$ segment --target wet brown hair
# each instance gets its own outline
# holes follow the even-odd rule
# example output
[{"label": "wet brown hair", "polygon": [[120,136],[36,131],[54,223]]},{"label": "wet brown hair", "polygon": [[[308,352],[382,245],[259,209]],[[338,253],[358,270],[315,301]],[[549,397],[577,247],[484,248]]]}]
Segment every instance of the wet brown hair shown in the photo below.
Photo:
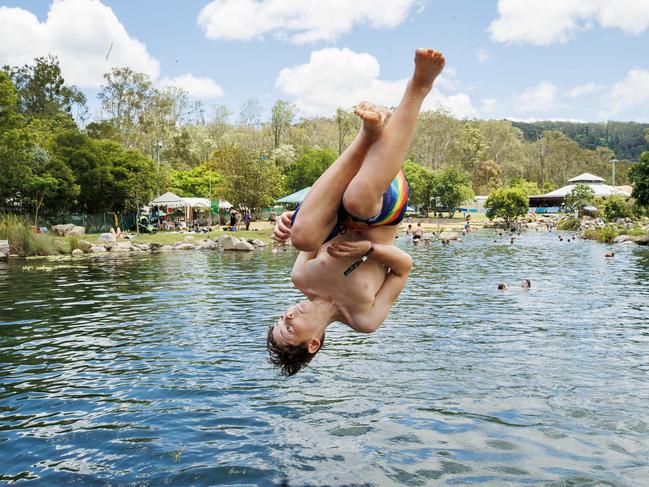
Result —
[{"label": "wet brown hair", "polygon": [[274,340],[273,333],[275,325],[271,325],[268,330],[267,337],[267,347],[269,355],[269,361],[275,368],[279,368],[281,373],[286,376],[290,376],[294,375],[309,364],[318,351],[324,346],[325,334],[320,337],[320,347],[314,353],[310,353],[308,349],[308,343],[304,342],[297,345],[280,345]]}]

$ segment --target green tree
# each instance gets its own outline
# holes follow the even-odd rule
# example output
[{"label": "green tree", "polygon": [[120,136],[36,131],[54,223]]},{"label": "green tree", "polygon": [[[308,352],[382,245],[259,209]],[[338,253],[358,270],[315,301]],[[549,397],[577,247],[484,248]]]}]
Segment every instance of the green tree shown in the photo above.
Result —
[{"label": "green tree", "polygon": [[423,210],[423,213],[427,214],[430,208],[434,193],[437,180],[435,174],[432,170],[425,168],[419,164],[409,160],[403,163],[403,170],[410,185],[411,190],[409,203]]},{"label": "green tree", "polygon": [[515,187],[513,188],[509,187],[507,188],[501,188],[493,190],[489,195],[485,203],[487,210],[486,214],[489,219],[499,218],[503,218],[507,227],[511,226],[512,221],[515,221],[518,217],[526,214],[529,208],[529,200],[523,189]]},{"label": "green tree", "polygon": [[213,152],[211,159],[216,171],[223,177],[222,196],[236,206],[245,207],[255,211],[270,205],[284,192],[284,177],[269,157],[264,156],[249,152],[238,146],[229,146]]},{"label": "green tree", "polygon": [[19,111],[19,99],[18,92],[10,78],[5,72],[0,71],[0,174],[2,174],[2,182],[0,186],[0,209],[8,210],[15,206],[19,203],[16,198],[23,186],[28,173],[26,162],[31,146],[28,134],[24,127],[24,120]]},{"label": "green tree", "polygon": [[219,174],[205,164],[203,164],[188,170],[171,170],[169,190],[180,196],[214,198],[218,195],[219,190],[223,185],[223,180]]},{"label": "green tree", "polygon": [[335,161],[336,157],[335,153],[330,149],[307,149],[296,159],[286,172],[286,189],[290,192],[294,192],[313,184],[328,167]]},{"label": "green tree", "polygon": [[295,112],[295,106],[289,102],[282,100],[278,100],[272,107],[271,127],[273,136],[274,146],[275,148],[279,147],[282,138],[286,133],[292,122]]},{"label": "green tree", "polygon": [[246,99],[240,106],[239,125],[255,128],[259,126],[261,117],[261,105],[258,99],[254,97]]},{"label": "green tree", "polygon": [[355,133],[353,132],[359,128],[359,118],[352,113],[337,107],[335,118],[338,134],[338,154],[341,155],[346,146],[349,135]]},{"label": "green tree", "polygon": [[626,197],[619,195],[611,195],[604,200],[603,207],[603,214],[607,221],[613,221],[619,218],[634,217],[633,205],[628,201]]},{"label": "green tree", "polygon": [[473,198],[474,194],[471,188],[471,178],[469,174],[454,168],[449,168],[442,171],[437,175],[433,190],[439,204],[447,209],[450,218],[452,218],[458,206],[463,202]]},{"label": "green tree", "polygon": [[595,194],[593,190],[588,184],[578,183],[565,198],[565,203],[568,207],[577,209],[579,218],[581,218],[583,211],[583,207],[592,202],[595,198]]},{"label": "green tree", "polygon": [[485,160],[477,164],[473,172],[473,187],[478,194],[486,194],[490,191],[502,185],[502,170],[494,160]]},{"label": "green tree", "polygon": [[537,183],[526,180],[522,178],[515,178],[511,180],[510,186],[520,188],[524,191],[527,196],[540,195],[541,191]]},{"label": "green tree", "polygon": [[631,179],[633,182],[633,191],[632,196],[635,198],[638,205],[646,208],[649,207],[649,151],[646,151],[641,154],[637,163],[633,167],[630,172]]},{"label": "green tree", "polygon": [[77,109],[77,115],[82,116],[86,113],[86,99],[84,94],[75,87],[66,85],[57,58],[50,55],[46,57],[36,57],[33,64],[20,67],[11,67],[5,66],[4,70],[10,75],[18,91],[20,98],[20,107],[22,112],[28,119],[37,118],[43,118],[56,119],[62,117],[71,117],[75,108]]},{"label": "green tree", "polygon": [[34,225],[38,226],[39,211],[45,206],[50,212],[67,209],[71,206],[79,192],[79,188],[69,167],[63,162],[55,158],[52,158],[47,150],[35,145],[30,151],[28,162],[29,173],[27,174],[21,195],[23,207],[32,209],[34,213]]},{"label": "green tree", "polygon": [[141,120],[155,93],[150,77],[145,74],[136,72],[129,68],[114,68],[104,75],[105,84],[101,86],[98,96],[104,113],[113,124],[118,133],[123,144],[128,148],[135,146],[137,135],[137,127]]}]

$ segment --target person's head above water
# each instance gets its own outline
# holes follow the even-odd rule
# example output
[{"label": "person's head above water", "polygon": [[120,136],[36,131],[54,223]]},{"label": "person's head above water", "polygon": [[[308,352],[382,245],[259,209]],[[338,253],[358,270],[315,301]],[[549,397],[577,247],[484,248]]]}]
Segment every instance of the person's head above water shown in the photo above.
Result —
[{"label": "person's head above water", "polygon": [[531,286],[531,281],[528,279],[523,279],[521,283],[521,287],[524,288],[530,288]]},{"label": "person's head above water", "polygon": [[295,374],[308,365],[324,344],[326,327],[336,319],[338,309],[330,303],[316,300],[312,301],[308,300],[299,303],[288,308],[284,314],[269,328],[267,336],[267,347],[269,354],[269,360],[273,366],[280,369],[282,374],[290,376]]},{"label": "person's head above water", "polygon": [[509,289],[508,285],[504,282],[502,282],[498,284],[498,290],[507,290]]}]

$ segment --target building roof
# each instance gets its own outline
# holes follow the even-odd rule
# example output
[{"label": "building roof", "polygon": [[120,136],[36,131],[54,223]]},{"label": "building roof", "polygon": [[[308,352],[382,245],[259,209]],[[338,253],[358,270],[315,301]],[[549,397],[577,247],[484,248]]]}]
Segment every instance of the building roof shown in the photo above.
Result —
[{"label": "building roof", "polygon": [[[599,183],[580,183],[585,184],[593,190],[596,196],[607,197],[607,196],[618,195],[626,197],[630,197],[631,193],[622,190],[615,187]],[[575,188],[576,184],[570,184],[556,190],[542,195],[534,196],[536,198],[564,198]]]},{"label": "building roof", "polygon": [[280,199],[276,200],[277,203],[301,203],[304,199],[311,187],[306,187],[296,192],[286,196]]},{"label": "building roof", "polygon": [[188,203],[188,206],[190,206],[193,208],[203,207],[204,208],[210,208],[210,200],[207,198],[184,197],[183,197],[182,199]]},{"label": "building roof", "polygon": [[589,183],[587,182],[596,183],[600,183],[605,181],[605,179],[594,175],[590,173],[584,173],[567,181],[570,183]]},{"label": "building roof", "polygon": [[548,193],[541,195],[530,196],[530,198],[538,199],[547,198],[564,198],[569,194],[570,194],[577,184],[584,184],[588,186],[592,189],[596,196],[601,197],[606,197],[616,195],[627,197],[631,197],[631,191],[627,191],[627,188],[615,187],[604,184],[605,179],[589,173],[584,173],[569,180],[569,184],[563,187]]}]

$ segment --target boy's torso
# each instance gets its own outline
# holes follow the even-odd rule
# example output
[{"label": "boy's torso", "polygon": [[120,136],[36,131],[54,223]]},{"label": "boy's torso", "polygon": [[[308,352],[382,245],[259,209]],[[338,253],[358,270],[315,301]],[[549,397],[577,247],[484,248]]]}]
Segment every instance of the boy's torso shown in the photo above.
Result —
[{"label": "boy's torso", "polygon": [[398,230],[398,226],[381,226],[360,231],[356,230],[349,230],[345,233],[336,237],[319,248],[314,258],[307,260],[297,259],[292,274],[293,283],[310,299],[317,298],[333,300],[346,318],[345,323],[349,325],[353,324],[355,315],[359,315],[370,310],[374,303],[375,297],[382,286],[389,270],[375,260],[369,259],[347,276],[343,272],[360,257],[336,258],[327,253],[327,248],[334,243],[344,241],[370,240],[376,243],[392,245]]}]

